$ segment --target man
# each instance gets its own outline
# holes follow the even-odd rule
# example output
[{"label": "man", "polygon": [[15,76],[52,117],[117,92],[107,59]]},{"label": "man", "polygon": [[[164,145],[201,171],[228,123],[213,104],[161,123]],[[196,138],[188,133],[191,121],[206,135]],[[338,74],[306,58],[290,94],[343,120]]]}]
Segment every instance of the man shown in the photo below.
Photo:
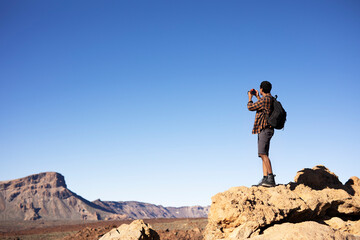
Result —
[{"label": "man", "polygon": [[[271,187],[275,186],[275,181],[274,176],[272,170],[271,162],[269,158],[269,153],[270,141],[274,133],[274,129],[270,125],[267,119],[272,110],[273,98],[270,92],[272,87],[271,83],[267,81],[263,81],[260,86],[260,93],[262,97],[259,96],[259,92],[257,90],[248,92],[249,101],[247,106],[250,111],[256,111],[254,126],[251,134],[258,134],[258,156],[262,159],[263,173],[263,178],[257,186]],[[257,100],[255,103],[251,100],[254,95],[256,96]]]}]

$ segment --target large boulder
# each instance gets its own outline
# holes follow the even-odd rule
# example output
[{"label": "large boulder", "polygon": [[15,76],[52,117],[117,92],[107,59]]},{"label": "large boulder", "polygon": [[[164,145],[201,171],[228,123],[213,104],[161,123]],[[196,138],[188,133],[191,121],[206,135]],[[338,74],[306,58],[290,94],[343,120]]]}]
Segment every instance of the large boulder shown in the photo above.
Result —
[{"label": "large boulder", "polygon": [[146,224],[143,220],[136,220],[129,224],[122,224],[120,227],[112,229],[111,231],[107,233],[98,240],[160,240],[160,238],[156,231],[153,230],[150,225]]},{"label": "large boulder", "polygon": [[[327,233],[331,235],[332,230],[336,236],[348,237],[347,234],[360,234],[352,227],[336,227],[333,220],[327,223],[324,221],[335,217],[339,217],[345,221],[351,221],[350,225],[357,226],[360,218],[360,210],[359,183],[358,178],[354,177],[344,185],[338,180],[337,176],[323,166],[317,166],[312,169],[304,169],[298,172],[295,178],[295,182],[270,188],[260,187],[234,187],[224,192],[213,196],[208,222],[204,236],[206,240],[225,239],[244,239],[264,236],[265,233],[271,236],[262,239],[294,239],[285,236],[286,231],[278,229],[290,228],[294,231],[302,231],[303,227],[316,224],[312,222],[296,226],[297,224],[309,221],[315,221],[321,224],[324,234],[329,227],[331,231]],[[300,239],[311,239],[304,235]],[[277,238],[273,237],[274,233],[280,236]],[[293,225],[285,224],[286,223],[292,223]]]}]

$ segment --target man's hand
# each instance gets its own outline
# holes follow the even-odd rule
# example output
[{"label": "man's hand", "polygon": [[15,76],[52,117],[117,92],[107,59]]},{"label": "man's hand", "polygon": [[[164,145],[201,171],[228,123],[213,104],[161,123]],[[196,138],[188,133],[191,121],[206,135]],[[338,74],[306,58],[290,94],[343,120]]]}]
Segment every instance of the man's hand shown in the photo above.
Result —
[{"label": "man's hand", "polygon": [[252,96],[253,96],[251,93],[251,91],[248,91],[249,102],[250,101],[252,100]]},{"label": "man's hand", "polygon": [[256,93],[255,92],[255,96],[253,93],[252,95],[250,90],[248,93],[249,101],[252,101],[252,97],[254,96],[259,100],[260,100],[259,91],[255,89],[254,89]]},{"label": "man's hand", "polygon": [[259,93],[255,88],[256,94],[255,95],[258,100],[260,99]]}]

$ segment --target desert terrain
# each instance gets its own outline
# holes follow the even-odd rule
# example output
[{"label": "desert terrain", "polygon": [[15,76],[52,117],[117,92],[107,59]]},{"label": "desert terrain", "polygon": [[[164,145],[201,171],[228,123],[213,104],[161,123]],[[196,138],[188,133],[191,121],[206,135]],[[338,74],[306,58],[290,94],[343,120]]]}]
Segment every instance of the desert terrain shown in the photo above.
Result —
[{"label": "desert terrain", "polygon": [[[0,222],[0,240],[51,240],[90,239],[88,240],[96,239],[112,229],[124,224],[128,224],[132,222],[132,220],[119,220],[115,221],[24,221]],[[157,232],[162,240],[178,239],[179,240],[198,240],[203,239],[203,232],[207,224],[207,218],[177,219],[173,218],[171,219],[145,219],[144,222],[149,223],[156,232]]]}]

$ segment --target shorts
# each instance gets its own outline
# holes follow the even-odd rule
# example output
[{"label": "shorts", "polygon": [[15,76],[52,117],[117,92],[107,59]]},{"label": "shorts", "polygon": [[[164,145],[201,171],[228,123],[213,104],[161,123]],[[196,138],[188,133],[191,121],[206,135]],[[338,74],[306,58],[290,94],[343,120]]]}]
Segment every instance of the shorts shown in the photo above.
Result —
[{"label": "shorts", "polygon": [[268,156],[269,156],[270,141],[272,137],[274,134],[274,129],[266,128],[262,130],[261,131],[258,135],[258,153],[260,158],[260,154],[264,154]]}]

